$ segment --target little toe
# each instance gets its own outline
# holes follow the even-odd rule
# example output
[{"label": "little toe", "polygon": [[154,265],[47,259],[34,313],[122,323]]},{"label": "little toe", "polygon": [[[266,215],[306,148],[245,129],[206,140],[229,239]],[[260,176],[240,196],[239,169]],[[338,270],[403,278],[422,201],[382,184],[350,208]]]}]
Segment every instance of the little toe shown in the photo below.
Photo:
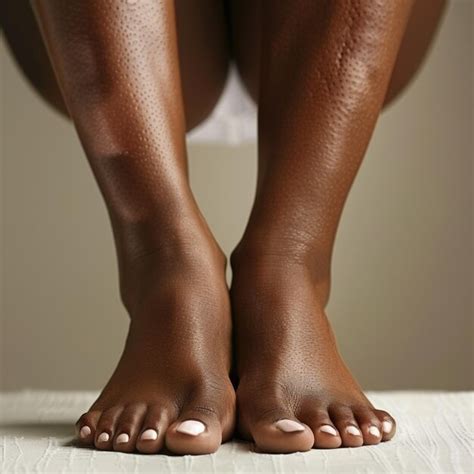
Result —
[{"label": "little toe", "polygon": [[326,409],[318,409],[308,414],[307,418],[304,418],[310,427],[314,435],[314,447],[318,448],[329,449],[341,447],[342,440],[338,430],[332,421]]},{"label": "little toe", "polygon": [[329,411],[330,417],[340,434],[342,441],[342,446],[349,447],[359,447],[363,445],[364,441],[362,433],[352,411],[348,406],[340,405],[331,408]]},{"label": "little toe", "polygon": [[382,439],[382,423],[375,414],[373,410],[369,409],[361,409],[357,410],[354,410],[356,419],[361,430],[363,434],[364,442],[365,445],[372,445],[379,444]]},{"label": "little toe", "polygon": [[96,431],[95,435],[95,439],[94,443],[96,448],[102,450],[111,450],[112,448],[115,429],[116,424],[123,410],[123,406],[115,406],[111,408],[104,411],[101,416],[98,422]]},{"label": "little toe", "polygon": [[374,410],[375,413],[382,425],[382,441],[387,441],[393,438],[396,432],[396,422],[390,414],[385,411],[381,410]]},{"label": "little toe", "polygon": [[75,425],[77,438],[81,444],[86,445],[91,445],[94,443],[95,435],[97,424],[101,416],[102,412],[98,410],[91,410],[91,411],[84,413],[78,420]]},{"label": "little toe", "polygon": [[163,448],[166,430],[168,428],[169,420],[169,411],[161,405],[154,405],[149,407],[144,417],[142,425],[136,441],[136,447],[139,452],[145,454],[151,454],[158,453]]},{"label": "little toe", "polygon": [[147,408],[145,404],[132,404],[125,407],[125,408],[121,414],[116,426],[114,439],[113,440],[113,450],[121,452],[131,452],[135,451],[137,438],[142,426],[144,417],[146,413]]}]

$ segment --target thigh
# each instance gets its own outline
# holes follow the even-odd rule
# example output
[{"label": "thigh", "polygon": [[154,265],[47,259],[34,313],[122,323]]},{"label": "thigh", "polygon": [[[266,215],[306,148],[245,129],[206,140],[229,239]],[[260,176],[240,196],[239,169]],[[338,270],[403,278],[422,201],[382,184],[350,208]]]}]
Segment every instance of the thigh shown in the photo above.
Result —
[{"label": "thigh", "polygon": [[[223,0],[201,0],[197,1],[175,0],[182,89],[187,127],[188,131],[208,116],[219,98],[225,83],[229,62],[229,45]],[[1,22],[5,37],[11,51],[23,73],[36,90],[46,101],[60,112],[67,116],[67,111],[36,22],[28,0],[2,0],[1,5]]]},{"label": "thigh", "polygon": [[[405,87],[417,72],[427,52],[439,25],[447,0],[415,0],[413,8],[394,68],[384,103],[385,106],[394,99]],[[258,103],[259,73],[261,30],[261,25],[265,15],[262,9],[262,0],[229,0],[233,35],[233,46],[235,59],[240,76],[247,90],[253,99]]]}]

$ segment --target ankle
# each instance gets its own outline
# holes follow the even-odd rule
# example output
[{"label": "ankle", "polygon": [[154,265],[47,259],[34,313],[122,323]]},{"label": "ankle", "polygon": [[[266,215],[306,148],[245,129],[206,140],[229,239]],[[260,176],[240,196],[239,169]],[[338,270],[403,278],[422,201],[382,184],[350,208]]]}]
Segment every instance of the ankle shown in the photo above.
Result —
[{"label": "ankle", "polygon": [[225,284],[225,270],[227,262],[225,255],[205,224],[198,219],[188,220],[182,217],[176,224],[161,226],[151,222],[136,224],[126,227],[121,227],[119,231],[114,231],[117,247],[120,282],[120,292],[122,300],[129,313],[134,313],[137,304],[156,293],[157,289],[167,284],[171,281],[182,281],[183,277],[191,279],[197,284],[203,279],[209,279],[208,275],[220,277]]},{"label": "ankle", "polygon": [[298,251],[303,248],[295,248],[271,239],[250,240],[242,239],[231,254],[230,259],[232,271],[232,288],[251,286],[262,284],[264,288],[269,285],[269,277],[274,284],[279,279],[289,279],[299,277],[311,280],[320,303],[324,308],[327,304],[329,299],[331,278],[330,273],[330,258],[322,252],[318,258],[316,251]]}]

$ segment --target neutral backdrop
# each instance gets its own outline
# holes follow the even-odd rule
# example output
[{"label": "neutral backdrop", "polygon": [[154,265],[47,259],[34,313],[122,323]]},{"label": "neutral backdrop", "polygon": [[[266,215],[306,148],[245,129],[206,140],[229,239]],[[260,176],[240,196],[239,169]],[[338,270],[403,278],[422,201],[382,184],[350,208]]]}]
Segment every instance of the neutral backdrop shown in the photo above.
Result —
[{"label": "neutral backdrop", "polygon": [[[401,98],[381,115],[369,150],[345,208],[334,252],[333,289],[328,310],[344,357],[365,389],[464,389],[473,388],[472,367],[472,267],[472,157],[473,100],[472,1],[451,1],[435,44],[420,74]],[[122,350],[128,319],[118,300],[115,254],[105,209],[72,125],[46,106],[27,84],[1,44],[2,92],[1,227],[0,231],[1,259],[2,388],[101,389],[114,367]],[[223,248],[229,252],[242,234],[253,196],[256,173],[256,146],[250,144],[241,146],[192,145],[189,149],[192,183],[199,202]]]}]

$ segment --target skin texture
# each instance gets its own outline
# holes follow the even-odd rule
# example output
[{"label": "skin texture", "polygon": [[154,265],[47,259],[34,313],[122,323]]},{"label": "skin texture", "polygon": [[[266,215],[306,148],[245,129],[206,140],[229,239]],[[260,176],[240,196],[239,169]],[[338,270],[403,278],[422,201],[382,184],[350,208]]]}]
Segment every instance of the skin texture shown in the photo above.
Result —
[{"label": "skin texture", "polygon": [[[243,80],[259,107],[259,171],[256,198],[246,231],[231,259],[234,275],[230,297],[225,281],[225,257],[208,229],[189,188],[184,133],[208,116],[222,91],[230,58],[222,2],[210,0],[200,2],[88,0],[37,0],[33,3],[48,53],[25,0],[3,2],[3,26],[10,46],[28,79],[52,105],[72,118],[109,211],[119,263],[121,297],[130,316],[130,330],[120,363],[97,401],[76,423],[79,440],[98,449],[154,453],[166,446],[171,452],[196,454],[212,452],[234,433],[236,396],[228,375],[231,368],[231,306],[233,311],[239,433],[254,441],[259,451],[286,452],[380,443],[395,435],[395,422],[390,415],[371,406],[342,360],[324,310],[329,299],[331,254],[342,209],[372,133],[379,112],[409,81],[424,56],[445,2],[428,0],[389,2],[361,0],[270,2],[235,1],[231,10],[235,59]],[[179,423],[187,420],[204,422],[204,432],[194,435],[179,432]],[[28,26],[26,39],[14,27],[21,20]],[[142,439],[143,434],[156,434],[156,439]]]},{"label": "skin texture", "polygon": [[[258,9],[251,9],[243,3],[233,6],[242,23],[255,24],[255,19],[244,17],[250,11],[265,18],[262,29],[249,29],[260,36],[260,63],[252,62],[252,53],[244,49],[251,39],[235,31],[241,42],[236,54],[246,60],[239,65],[243,77],[259,106],[259,165],[256,197],[245,233],[232,257],[233,278],[231,292],[239,383],[237,394],[240,432],[244,438],[253,439],[261,451],[274,452],[304,451],[312,447],[329,448],[374,444],[391,439],[395,432],[395,420],[387,413],[372,406],[342,360],[325,312],[329,297],[331,258],[336,232],[344,204],[368,144],[380,110],[408,80],[408,74],[392,72],[396,61],[413,71],[413,57],[420,56],[428,33],[417,34],[417,47],[411,57],[397,57],[412,7],[412,1],[385,2],[363,1],[320,1],[274,2],[262,0]],[[275,427],[280,419],[299,421],[304,429],[288,434]],[[417,17],[410,27],[404,46],[413,38]],[[387,93],[390,81],[393,90]]]},{"label": "skin texture", "polygon": [[[173,2],[153,2],[77,1],[49,0],[34,2],[43,33],[67,105],[108,208],[117,250],[122,300],[130,315],[130,329],[125,348],[117,368],[99,398],[78,422],[78,432],[86,435],[81,440],[98,448],[124,451],[157,452],[165,445],[171,452],[192,454],[212,452],[234,432],[235,394],[229,378],[231,325],[229,296],[225,280],[225,258],[202,217],[189,188],[184,137],[186,128],[182,100]],[[179,422],[197,419],[205,424],[205,432],[197,436],[177,432]],[[144,440],[141,436],[150,429],[157,431],[156,439]],[[128,442],[118,443],[121,433],[129,434]]]},{"label": "skin texture", "polygon": [[[267,21],[262,31],[259,100],[259,168],[256,198],[245,233],[232,257],[233,279],[231,291],[239,378],[238,392],[239,428],[244,437],[252,438],[263,451],[303,451],[315,447],[328,448],[374,444],[391,438],[395,431],[395,422],[387,413],[375,409],[367,399],[342,360],[324,310],[329,296],[331,255],[336,232],[344,203],[367,146],[382,105],[411,7],[410,1],[388,2],[359,1],[318,2],[299,0],[296,5],[300,15],[290,15],[296,4],[261,2]],[[290,435],[274,428],[278,419],[299,420],[306,429]],[[297,48],[314,40],[318,46],[312,49]],[[390,429],[383,433],[383,421]]]},{"label": "skin texture", "polygon": [[[197,2],[185,0],[175,0],[176,20],[176,27],[178,39],[178,50],[184,111],[186,119],[186,129],[190,130],[203,121],[211,113],[221,94],[226,80],[230,60],[228,32],[224,12],[224,5],[221,0],[201,0]],[[24,75],[35,89],[47,102],[63,115],[70,117],[68,112],[37,22],[32,9],[30,0],[3,0],[0,4],[0,21],[8,45]]]}]

